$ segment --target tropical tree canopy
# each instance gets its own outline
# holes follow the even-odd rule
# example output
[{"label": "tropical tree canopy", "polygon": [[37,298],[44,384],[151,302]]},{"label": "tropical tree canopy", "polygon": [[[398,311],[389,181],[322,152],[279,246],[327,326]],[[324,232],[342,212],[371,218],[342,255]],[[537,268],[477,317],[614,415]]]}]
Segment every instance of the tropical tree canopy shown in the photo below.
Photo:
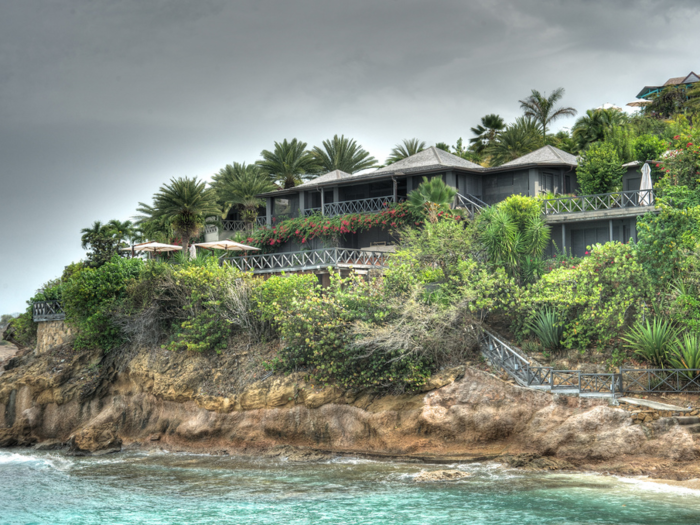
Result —
[{"label": "tropical tree canopy", "polygon": [[102,224],[100,221],[95,221],[91,227],[81,229],[81,244],[82,248],[89,251],[87,255],[88,265],[92,267],[98,267],[110,260],[118,251],[120,247],[126,244],[126,240],[131,238],[135,234],[132,223],[129,221],[122,222],[117,220],[113,220],[106,224]]},{"label": "tropical tree canopy", "polygon": [[485,151],[491,158],[491,164],[497,166],[518,158],[539,148],[544,144],[540,135],[540,127],[534,119],[526,117],[518,117],[515,123],[507,126],[505,130],[498,134],[496,138]]},{"label": "tropical tree canopy", "polygon": [[523,100],[519,101],[525,116],[533,119],[540,125],[542,137],[546,137],[547,127],[550,123],[559,118],[565,116],[575,116],[577,112],[573,107],[555,107],[564,95],[564,88],[558,88],[549,95],[543,94],[536,90],[532,90],[530,96]]},{"label": "tropical tree canopy", "polygon": [[292,188],[303,181],[315,178],[318,174],[320,167],[315,157],[310,152],[306,150],[307,144],[294,138],[290,141],[284,139],[281,143],[275,142],[273,151],[263,150],[260,155],[264,158],[256,163],[274,181],[282,185],[285,189]]},{"label": "tropical tree canopy", "polygon": [[504,120],[498,115],[492,113],[481,118],[481,124],[475,127],[471,128],[471,132],[476,136],[470,139],[470,144],[472,144],[475,151],[480,153],[491,143],[495,140],[498,134],[505,129],[506,126]]},{"label": "tropical tree canopy", "polygon": [[257,164],[235,163],[227,165],[214,175],[211,186],[215,193],[219,205],[226,214],[231,207],[237,207],[246,222],[254,222],[258,214],[258,209],[266,203],[256,195],[275,190],[277,187],[262,170]]},{"label": "tropical tree canopy", "polygon": [[396,145],[391,151],[391,153],[386,162],[387,165],[392,164],[426,149],[426,143],[415,138],[413,139],[404,139],[401,143]]},{"label": "tropical tree canopy", "polygon": [[614,109],[594,109],[585,111],[587,113],[577,120],[572,129],[572,136],[580,150],[584,150],[592,143],[604,140],[606,135],[615,125],[623,124],[625,117],[621,111]]},{"label": "tropical tree canopy", "polygon": [[195,178],[184,177],[184,178],[171,179],[170,183],[163,185],[153,198],[153,205],[149,206],[141,202],[136,210],[144,214],[138,222],[153,220],[162,224],[170,224],[175,232],[181,239],[183,250],[187,252],[190,238],[197,234],[204,224],[207,217],[221,215],[221,209],[217,203],[214,190],[206,187],[206,183]]},{"label": "tropical tree canopy", "polygon": [[326,172],[337,170],[343,171],[347,173],[355,173],[362,170],[374,167],[378,164],[376,159],[356,143],[355,139],[345,138],[343,134],[342,136],[334,135],[333,139],[323,141],[323,148],[315,146],[311,152],[315,159],[317,164]]}]

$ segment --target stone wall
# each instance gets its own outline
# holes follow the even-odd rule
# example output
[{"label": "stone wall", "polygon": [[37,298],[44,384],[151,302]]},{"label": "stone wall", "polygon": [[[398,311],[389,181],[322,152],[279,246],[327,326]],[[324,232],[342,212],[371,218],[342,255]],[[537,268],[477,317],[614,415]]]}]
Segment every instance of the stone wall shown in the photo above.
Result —
[{"label": "stone wall", "polygon": [[36,355],[40,355],[46,353],[55,347],[70,342],[73,337],[73,330],[66,325],[64,321],[46,321],[38,323],[37,338],[37,342],[35,351]]}]

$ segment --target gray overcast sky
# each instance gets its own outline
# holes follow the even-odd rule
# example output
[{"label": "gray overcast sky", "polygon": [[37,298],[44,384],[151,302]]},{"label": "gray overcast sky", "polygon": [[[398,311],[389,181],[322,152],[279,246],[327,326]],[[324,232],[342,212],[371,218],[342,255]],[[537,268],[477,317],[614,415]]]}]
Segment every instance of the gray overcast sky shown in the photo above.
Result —
[{"label": "gray overcast sky", "polygon": [[[252,162],[277,139],[297,137],[313,145],[337,133],[353,137],[382,162],[396,141],[414,136],[431,143],[470,137],[469,129],[486,113],[499,113],[509,121],[520,114],[518,102],[533,88],[548,92],[562,85],[566,90],[565,102],[581,112],[609,101],[624,106],[643,86],[700,70],[700,1],[627,0],[485,0],[481,1],[335,0],[170,1],[162,0],[1,0],[0,17],[0,313],[20,311],[34,291],[46,280],[59,276],[64,266],[83,257],[79,231],[96,220],[130,219],[138,201],[148,201],[162,183],[177,175],[209,176],[231,161]],[[572,118],[556,125],[572,126]]]}]

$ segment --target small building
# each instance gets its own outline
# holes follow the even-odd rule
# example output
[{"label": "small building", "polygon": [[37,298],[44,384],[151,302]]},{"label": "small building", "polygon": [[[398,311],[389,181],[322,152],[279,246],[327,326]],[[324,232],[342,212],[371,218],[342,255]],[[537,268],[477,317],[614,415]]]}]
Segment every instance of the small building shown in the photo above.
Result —
[{"label": "small building", "polygon": [[[602,195],[579,195],[579,185],[576,175],[577,157],[552,146],[548,145],[498,167],[486,168],[435,147],[431,147],[397,162],[368,173],[353,175],[339,171],[331,172],[293,188],[277,190],[258,196],[266,200],[264,221],[269,227],[289,218],[317,215],[329,217],[353,213],[378,213],[388,205],[403,201],[423,180],[438,177],[457,191],[454,207],[463,208],[471,214],[516,194],[543,198],[546,221],[552,226],[552,241],[548,249],[549,256],[561,251],[583,257],[588,245],[614,240],[625,242],[636,238],[636,217],[654,209],[652,195],[645,199],[640,193],[641,174],[637,165],[625,165],[629,169],[623,178],[624,191]],[[345,234],[332,246],[326,246],[318,237],[302,246],[291,241],[278,246],[275,253],[233,258],[240,268],[260,273],[273,273],[281,271],[313,271],[320,274],[330,266],[339,268],[350,267],[365,269],[380,265],[387,251],[391,251],[397,240],[391,231],[377,228],[355,234]],[[221,238],[229,236],[226,230],[220,233]]]},{"label": "small building", "polygon": [[649,100],[653,98],[666,88],[671,87],[678,87],[682,86],[687,88],[689,86],[700,81],[700,76],[691,71],[688,75],[680,77],[669,78],[663,85],[658,86],[645,86],[636,96],[637,99]]}]

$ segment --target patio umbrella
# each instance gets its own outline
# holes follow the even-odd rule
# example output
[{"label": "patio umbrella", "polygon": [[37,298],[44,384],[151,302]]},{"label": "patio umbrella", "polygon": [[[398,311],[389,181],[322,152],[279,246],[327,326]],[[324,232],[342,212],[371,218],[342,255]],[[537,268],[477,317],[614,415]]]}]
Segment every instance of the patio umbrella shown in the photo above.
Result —
[{"label": "patio umbrella", "polygon": [[653,187],[651,177],[651,170],[649,164],[646,162],[642,168],[642,178],[640,188],[640,192],[644,192],[640,200],[640,205],[645,206],[649,206],[653,204],[653,196],[651,191]]},{"label": "patio umbrella", "polygon": [[190,259],[194,259],[197,257],[196,253],[196,249],[194,245],[194,244],[189,246],[189,255]]},{"label": "patio umbrella", "polygon": [[626,104],[627,106],[632,107],[642,107],[648,105],[652,103],[652,101],[648,100],[637,100]]},{"label": "patio umbrella", "polygon": [[201,248],[209,249],[213,249],[233,251],[240,251],[259,250],[259,248],[254,247],[246,245],[229,240],[223,240],[219,241],[215,241],[195,244],[194,246]]},{"label": "patio umbrella", "polygon": [[167,244],[155,242],[147,242],[128,247],[122,248],[121,251],[130,251],[141,252],[141,251],[158,253],[175,251],[182,250],[181,246]]}]

